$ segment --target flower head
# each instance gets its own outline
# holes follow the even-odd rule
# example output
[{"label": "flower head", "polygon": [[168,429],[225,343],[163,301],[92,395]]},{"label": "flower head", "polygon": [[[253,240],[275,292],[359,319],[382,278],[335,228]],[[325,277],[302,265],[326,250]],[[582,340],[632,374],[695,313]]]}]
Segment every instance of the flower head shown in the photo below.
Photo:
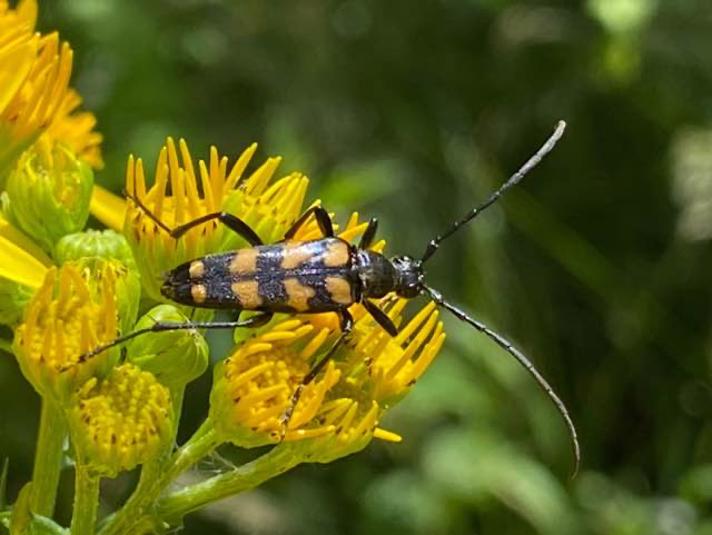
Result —
[{"label": "flower head", "polygon": [[[282,432],[280,419],[289,406],[292,394],[309,370],[311,359],[325,344],[331,333],[329,329],[317,329],[304,320],[291,319],[274,325],[266,332],[251,338],[238,346],[231,356],[216,366],[213,390],[211,394],[211,419],[222,438],[244,447],[252,447],[279,441]],[[332,361],[321,377],[305,387],[291,420],[285,436],[285,440],[297,440],[334,431],[329,425],[315,425],[305,430],[304,424],[312,421],[323,403],[327,392],[337,383],[341,374]]]},{"label": "flower head", "polygon": [[[433,360],[442,346],[445,336],[434,303],[430,302],[403,325],[398,336],[392,339],[358,304],[350,308],[355,321],[351,337],[337,352],[317,379],[305,386],[285,430],[282,417],[290,409],[293,394],[309,370],[330,348],[338,336],[338,325],[333,313],[299,316],[277,323],[240,342],[230,357],[216,366],[210,417],[219,433],[224,439],[244,447],[273,443],[282,438],[293,445],[296,454],[311,462],[326,462],[362,449],[374,436],[388,440],[399,440],[398,436],[377,427],[384,412],[404,396]],[[387,296],[379,304],[397,326],[403,323],[403,313],[408,300]]]},{"label": "flower head", "polygon": [[66,402],[76,389],[91,377],[105,372],[111,365],[115,351],[107,351],[87,360],[82,358],[87,352],[115,338],[117,334],[117,312],[113,277],[110,271],[102,279],[101,291],[93,293],[78,268],[71,264],[66,264],[59,269],[53,268],[49,270],[42,286],[35,294],[27,306],[23,323],[16,328],[13,348],[25,376],[41,395],[47,395],[62,403]]},{"label": "flower head", "polygon": [[61,142],[85,162],[94,167],[100,167],[102,163],[99,148],[101,136],[93,130],[96,121],[91,113],[75,113],[82,99],[69,86],[74,53],[66,42],[61,42],[57,33],[42,35],[34,31],[37,14],[36,0],[22,0],[15,9],[9,9],[7,1],[0,2],[0,72],[0,190],[4,187],[5,176],[16,158],[42,135],[47,143]]},{"label": "flower head", "polygon": [[[215,147],[211,148],[209,162],[199,161],[195,164],[184,139],[176,143],[169,137],[159,155],[152,187],[147,186],[142,160],[130,157],[127,165],[126,190],[137,199],[166,227],[173,228],[214,212],[226,211],[243,219],[267,243],[280,239],[290,223],[300,214],[309,179],[298,173],[294,173],[272,184],[270,182],[279,162],[280,158],[270,158],[247,178],[243,179],[243,174],[256,149],[256,145],[249,146],[230,167],[226,156],[220,157]],[[174,239],[137,205],[129,203],[124,225],[124,231],[135,253],[147,293],[155,299],[160,300],[161,274],[183,262],[207,254],[245,246],[245,241],[215,220],[197,226],[178,239]],[[97,203],[99,210],[109,202]]]},{"label": "flower head", "polygon": [[119,324],[118,332],[125,333],[129,332],[136,322],[140,302],[141,292],[139,277],[136,270],[127,266],[119,260],[94,256],[84,256],[70,263],[81,273],[95,301],[101,301],[104,294],[108,291],[112,292]]},{"label": "flower head", "polygon": [[54,33],[46,36],[38,36],[24,25],[13,37],[4,39],[4,45],[0,50],[0,57],[4,57],[14,65],[16,70],[3,69],[11,79],[6,87],[0,107],[0,180],[8,165],[23,150],[33,143],[42,132],[49,126],[60,107],[68,88],[73,56],[72,50],[66,42],[60,44],[58,34]]},{"label": "flower head", "polygon": [[123,471],[130,470],[156,456],[164,443],[170,436],[173,416],[170,392],[165,386],[161,385],[151,373],[144,371],[132,364],[127,363],[114,368],[104,381],[93,377],[83,385],[77,394],[69,413],[70,428],[77,453],[81,461],[91,467],[96,473],[112,477]]}]

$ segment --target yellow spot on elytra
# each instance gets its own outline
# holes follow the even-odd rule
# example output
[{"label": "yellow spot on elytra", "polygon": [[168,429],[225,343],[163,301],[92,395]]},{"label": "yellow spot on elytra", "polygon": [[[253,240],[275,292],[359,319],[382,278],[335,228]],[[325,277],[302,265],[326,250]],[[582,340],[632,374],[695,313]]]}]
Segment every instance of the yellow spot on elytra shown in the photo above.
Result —
[{"label": "yellow spot on elytra", "polygon": [[198,304],[202,303],[206,300],[207,296],[207,290],[204,284],[196,284],[191,287],[191,295],[194,302]]},{"label": "yellow spot on elytra", "polygon": [[352,296],[351,287],[349,282],[339,277],[326,277],[326,287],[333,302],[340,304],[347,305],[353,304],[354,300]]},{"label": "yellow spot on elytra", "polygon": [[337,267],[347,265],[350,258],[348,243],[338,240],[334,240],[329,244],[327,252],[324,258],[324,264],[328,267]]},{"label": "yellow spot on elytra", "polygon": [[229,270],[231,274],[242,274],[253,273],[256,271],[257,261],[259,254],[258,249],[253,248],[244,249],[238,250],[230,263]]},{"label": "yellow spot on elytra", "polygon": [[309,299],[314,297],[315,293],[314,289],[308,286],[303,285],[295,278],[289,278],[284,280],[284,284],[288,299],[288,304],[298,311],[304,311],[309,309]]},{"label": "yellow spot on elytra", "polygon": [[189,274],[192,279],[203,278],[205,271],[205,267],[203,262],[199,260],[191,262],[189,269]]},{"label": "yellow spot on elytra", "polygon": [[257,281],[237,281],[232,284],[231,289],[239,301],[241,306],[246,309],[254,309],[262,305],[262,299],[259,293],[259,285]]},{"label": "yellow spot on elytra", "polygon": [[314,251],[309,245],[302,243],[296,243],[294,244],[286,244],[283,248],[283,258],[280,267],[285,270],[294,269],[313,257]]}]

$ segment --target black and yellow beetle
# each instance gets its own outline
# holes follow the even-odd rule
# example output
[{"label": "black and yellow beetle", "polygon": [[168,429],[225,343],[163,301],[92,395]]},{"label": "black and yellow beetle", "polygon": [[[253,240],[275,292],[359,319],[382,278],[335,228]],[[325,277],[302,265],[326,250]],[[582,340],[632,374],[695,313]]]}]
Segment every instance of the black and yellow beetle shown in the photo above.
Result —
[{"label": "black and yellow beetle", "polygon": [[[335,236],[328,212],[321,205],[310,208],[289,229],[281,242],[266,245],[247,224],[235,216],[224,212],[210,213],[171,230],[134,197],[128,195],[158,226],[177,239],[192,228],[217,219],[250,243],[248,248],[205,256],[180,265],[166,274],[161,290],[163,295],[172,301],[193,307],[260,311],[249,319],[217,322],[156,323],[152,327],[132,332],[83,356],[87,357],[145,333],[184,329],[255,327],[268,322],[274,313],[314,313],[333,312],[339,314],[341,334],[324,357],[315,364],[294,393],[290,408],[284,417],[286,424],[298,400],[302,389],[314,379],[352,330],[353,321],[348,309],[352,304],[360,303],[381,327],[393,337],[399,332],[389,317],[370,300],[393,292],[402,297],[428,296],[438,305],[487,336],[513,356],[533,377],[554,403],[564,420],[570,433],[576,472],[580,461],[580,450],[575,427],[564,404],[527,357],[503,337],[445,300],[439,292],[425,284],[423,265],[436,251],[442,242],[493,204],[508,189],[516,184],[551,151],[563,134],[566,124],[562,120],[547,141],[527,162],[484,202],[429,242],[421,258],[398,256],[390,259],[369,249],[377,231],[377,219],[371,219],[358,245],[353,245]],[[297,232],[314,215],[323,237],[309,241],[292,241]]]}]

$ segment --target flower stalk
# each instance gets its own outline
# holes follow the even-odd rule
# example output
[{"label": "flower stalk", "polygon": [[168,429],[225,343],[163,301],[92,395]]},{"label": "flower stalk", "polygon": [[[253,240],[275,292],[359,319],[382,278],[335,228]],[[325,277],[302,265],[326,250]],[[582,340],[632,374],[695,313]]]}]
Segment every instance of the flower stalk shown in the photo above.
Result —
[{"label": "flower stalk", "polygon": [[264,455],[251,462],[230,471],[208,479],[200,483],[183,488],[160,499],[157,503],[155,520],[172,525],[179,525],[182,518],[187,514],[208,504],[240,493],[256,487],[268,480],[288,471],[303,462],[286,443],[274,448]]},{"label": "flower stalk", "polygon": [[57,404],[48,398],[43,398],[42,404],[39,431],[37,442],[32,482],[32,488],[30,502],[30,510],[35,514],[49,517],[53,516],[61,468],[64,445],[67,432],[67,428],[63,413]]},{"label": "flower stalk", "polygon": [[218,436],[210,422],[206,421],[186,443],[182,446],[160,470],[158,464],[147,465],[142,472],[141,479],[135,491],[121,510],[106,521],[99,532],[100,535],[120,535],[124,533],[132,533],[137,523],[142,522],[147,510],[157,499],[163,491],[182,473],[210,454],[219,444]]},{"label": "flower stalk", "polygon": [[75,473],[75,490],[73,511],[73,515],[71,525],[71,531],[72,535],[93,535],[95,531],[96,518],[99,502],[100,476],[92,471],[85,463],[77,463]]}]

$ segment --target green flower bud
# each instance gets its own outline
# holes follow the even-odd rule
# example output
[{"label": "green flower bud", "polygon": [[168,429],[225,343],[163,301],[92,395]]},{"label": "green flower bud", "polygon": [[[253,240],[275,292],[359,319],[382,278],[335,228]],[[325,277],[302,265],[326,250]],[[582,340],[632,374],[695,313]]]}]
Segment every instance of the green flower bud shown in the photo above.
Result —
[{"label": "green flower bud", "polygon": [[105,380],[91,379],[80,389],[68,414],[70,431],[79,461],[86,464],[97,474],[113,477],[122,471],[127,471],[156,457],[160,452],[165,442],[170,439],[173,426],[173,413],[170,392],[152,374],[127,363],[113,369]]},{"label": "green flower bud", "polygon": [[[163,384],[172,389],[179,389],[205,372],[209,362],[209,349],[204,337],[195,330],[180,330],[158,333],[137,337],[127,345],[127,362],[130,362],[151,373]],[[140,318],[133,330],[148,328],[157,322],[185,323],[189,320],[173,305],[158,305]]]},{"label": "green flower bud", "polygon": [[132,270],[135,268],[135,262],[129,245],[124,236],[112,230],[88,230],[66,235],[59,240],[55,249],[55,258],[60,265],[66,262],[86,257],[96,257],[117,260]]},{"label": "green flower bud", "polygon": [[77,158],[65,147],[57,143],[51,146],[39,142],[23,153],[14,170],[10,173],[2,200],[3,210],[7,217],[34,239],[47,251],[52,251],[56,242],[64,235],[82,230],[87,221],[93,183],[93,173],[90,167]]},{"label": "green flower bud", "polygon": [[120,333],[129,333],[137,318],[140,301],[141,289],[138,271],[126,267],[121,261],[94,257],[85,257],[78,260],[68,263],[76,267],[86,281],[93,295],[97,295],[102,291],[105,278],[110,277],[114,285],[114,293],[119,321]]}]

